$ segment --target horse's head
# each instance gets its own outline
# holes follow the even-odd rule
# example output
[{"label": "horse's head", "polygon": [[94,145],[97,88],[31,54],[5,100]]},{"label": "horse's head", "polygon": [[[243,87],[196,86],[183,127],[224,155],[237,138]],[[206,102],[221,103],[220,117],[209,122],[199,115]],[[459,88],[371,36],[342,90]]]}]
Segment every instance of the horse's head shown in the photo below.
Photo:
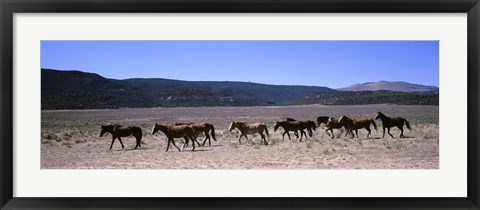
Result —
[{"label": "horse's head", "polygon": [[275,133],[278,128],[279,128],[280,124],[277,120],[276,123],[274,127],[274,131]]},{"label": "horse's head", "polygon": [[100,136],[101,137],[107,132],[108,128],[108,126],[101,125],[101,129]]},{"label": "horse's head", "polygon": [[153,135],[159,130],[156,122],[153,126],[152,131],[152,135]]},{"label": "horse's head", "polygon": [[235,129],[235,121],[232,121],[230,125],[229,126],[228,130],[231,131],[234,129]]},{"label": "horse's head", "polygon": [[307,128],[308,133],[311,138],[313,135],[313,131],[309,128]]},{"label": "horse's head", "polygon": [[374,119],[376,120],[379,119],[384,116],[383,113],[379,112],[378,111]]}]

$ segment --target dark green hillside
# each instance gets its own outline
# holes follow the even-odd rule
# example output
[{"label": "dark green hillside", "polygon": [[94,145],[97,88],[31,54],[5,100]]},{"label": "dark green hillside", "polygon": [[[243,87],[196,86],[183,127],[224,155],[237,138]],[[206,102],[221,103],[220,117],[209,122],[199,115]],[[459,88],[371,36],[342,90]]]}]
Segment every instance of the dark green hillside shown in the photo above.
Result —
[{"label": "dark green hillside", "polygon": [[62,71],[46,69],[42,69],[41,95],[42,109],[96,109],[130,107],[171,107],[226,106],[255,106],[301,104],[364,104],[378,104],[382,103],[428,105],[438,105],[438,94],[433,92],[428,93],[383,91],[337,91],[326,87],[304,86],[271,85],[245,82],[212,82],[186,81],[163,79],[135,79],[117,80],[105,78],[100,75],[78,71]]},{"label": "dark green hillside", "polygon": [[415,92],[411,93],[380,90],[378,91],[342,91],[327,93],[322,93],[310,95],[298,100],[291,102],[291,104],[315,104],[340,105],[363,104],[382,104],[386,103],[406,105],[439,105],[439,95],[432,93],[421,93]]},{"label": "dark green hillside", "polygon": [[42,69],[42,109],[87,109],[133,107],[165,107],[186,106],[190,107],[201,106],[247,106],[280,105],[299,99],[307,95],[323,92],[330,92],[335,90],[324,87],[294,86],[267,85],[263,84],[243,82],[194,82],[164,79],[137,79],[117,80],[104,78],[96,74],[86,73],[78,71],[62,71],[46,69]]}]

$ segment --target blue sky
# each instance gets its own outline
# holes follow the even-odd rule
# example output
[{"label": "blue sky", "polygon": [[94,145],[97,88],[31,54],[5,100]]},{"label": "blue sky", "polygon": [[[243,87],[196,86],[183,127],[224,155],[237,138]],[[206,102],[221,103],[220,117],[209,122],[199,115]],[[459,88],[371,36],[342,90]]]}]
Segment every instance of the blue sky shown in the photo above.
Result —
[{"label": "blue sky", "polygon": [[384,80],[391,81],[404,81],[417,84],[438,86],[439,78],[439,41],[41,41],[41,67],[62,70],[77,70],[95,73],[107,78],[119,79],[136,78],[164,78],[194,81],[245,81],[269,84],[325,86],[332,88],[337,88],[349,86],[353,84]]}]

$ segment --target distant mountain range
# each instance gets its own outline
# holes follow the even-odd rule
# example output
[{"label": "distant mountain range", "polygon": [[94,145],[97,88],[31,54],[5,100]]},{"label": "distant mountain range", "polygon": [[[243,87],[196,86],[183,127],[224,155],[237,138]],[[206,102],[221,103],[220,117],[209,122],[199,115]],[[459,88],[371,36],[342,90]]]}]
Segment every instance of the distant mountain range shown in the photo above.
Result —
[{"label": "distant mountain range", "polygon": [[[92,109],[134,107],[175,107],[182,106],[186,107],[209,106],[256,106],[302,104],[320,103],[327,104],[354,104],[377,103],[412,104],[438,104],[438,87],[437,93],[428,91],[411,93],[390,91],[366,91],[356,92],[335,90],[327,87],[309,86],[273,85],[245,82],[214,82],[186,81],[154,78],[150,79],[131,79],[119,80],[105,78],[97,74],[75,71],[66,71],[47,69],[41,69],[41,91],[42,109]],[[359,97],[369,98],[369,100],[359,100]]]},{"label": "distant mountain range", "polygon": [[439,92],[439,88],[434,86],[427,86],[398,81],[396,82],[383,81],[380,81],[376,82],[371,82],[360,84],[355,84],[351,86],[337,89],[337,90],[346,91],[372,91],[385,90],[401,92],[408,92],[437,93]]}]

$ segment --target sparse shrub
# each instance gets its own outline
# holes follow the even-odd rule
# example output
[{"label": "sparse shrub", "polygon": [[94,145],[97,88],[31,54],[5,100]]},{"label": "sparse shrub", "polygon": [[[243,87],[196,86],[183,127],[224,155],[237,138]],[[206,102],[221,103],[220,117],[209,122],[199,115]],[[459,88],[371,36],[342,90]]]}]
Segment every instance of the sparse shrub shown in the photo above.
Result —
[{"label": "sparse shrub", "polygon": [[70,140],[72,137],[73,136],[69,133],[65,133],[64,135],[63,133],[62,139],[65,140]]},{"label": "sparse shrub", "polygon": [[312,148],[313,144],[313,142],[311,141],[307,141],[306,144],[307,149],[308,148]]},{"label": "sparse shrub", "polygon": [[239,146],[238,142],[229,142],[229,146],[233,147],[233,148],[237,149]]},{"label": "sparse shrub", "polygon": [[67,146],[68,148],[72,148],[70,147],[75,143],[73,143],[69,141],[65,141],[67,142],[63,142],[62,145]]},{"label": "sparse shrub", "polygon": [[336,149],[334,148],[330,148],[332,149],[326,148],[328,149],[325,149],[323,153],[326,155],[330,155],[334,153],[335,151],[336,153]]},{"label": "sparse shrub", "polygon": [[48,140],[49,141],[53,141],[53,140],[58,142],[61,141],[57,135],[56,134],[48,133],[46,134],[42,134],[42,139]]},{"label": "sparse shrub", "polygon": [[279,139],[275,138],[271,139],[269,139],[270,141],[270,143],[268,144],[273,145],[278,145],[279,141]]},{"label": "sparse shrub", "polygon": [[76,142],[74,143],[84,143],[88,141],[84,139],[78,139],[74,141]]}]

